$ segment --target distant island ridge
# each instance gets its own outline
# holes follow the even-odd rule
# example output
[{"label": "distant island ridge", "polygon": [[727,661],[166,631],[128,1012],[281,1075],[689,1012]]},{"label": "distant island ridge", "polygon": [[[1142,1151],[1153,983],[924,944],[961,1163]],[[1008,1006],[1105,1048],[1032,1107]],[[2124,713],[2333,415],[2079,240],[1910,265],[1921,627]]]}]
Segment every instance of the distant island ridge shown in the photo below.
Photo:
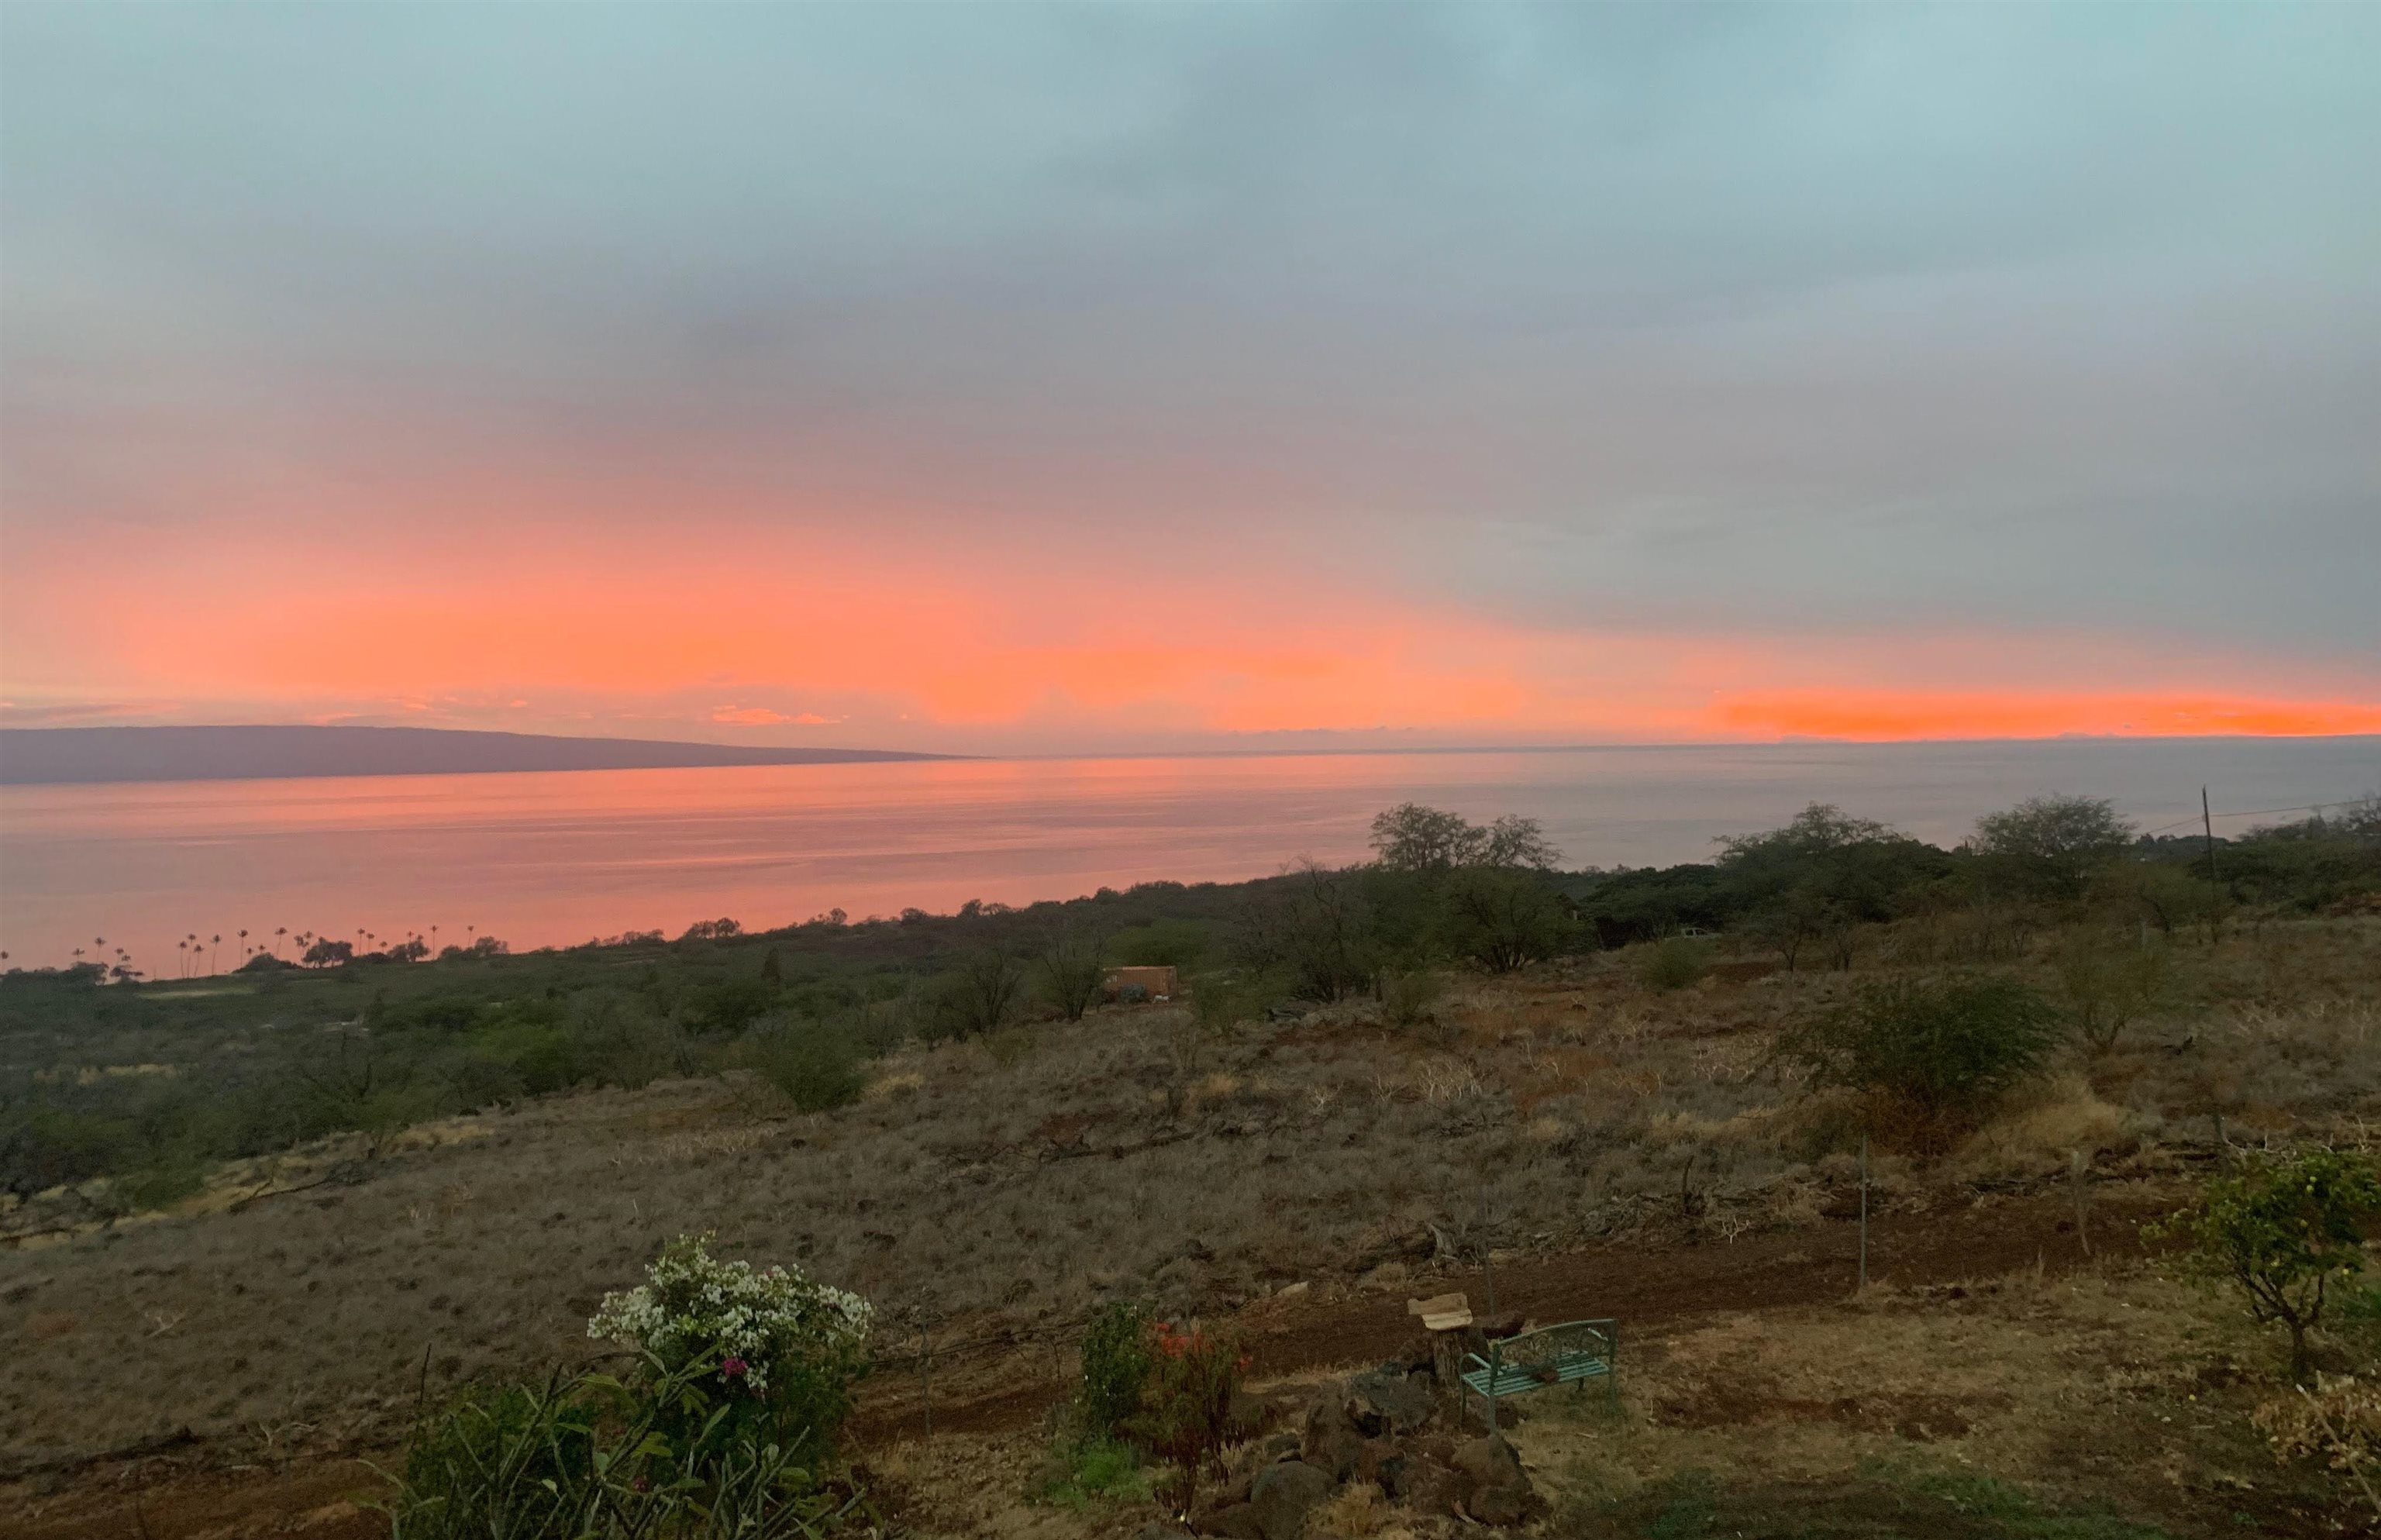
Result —
[{"label": "distant island ridge", "polygon": [[0,785],[19,785],[787,765],[949,760],[967,756],[864,749],[745,747],[686,741],[566,737],[473,730],[349,726],[163,726],[0,728]]}]

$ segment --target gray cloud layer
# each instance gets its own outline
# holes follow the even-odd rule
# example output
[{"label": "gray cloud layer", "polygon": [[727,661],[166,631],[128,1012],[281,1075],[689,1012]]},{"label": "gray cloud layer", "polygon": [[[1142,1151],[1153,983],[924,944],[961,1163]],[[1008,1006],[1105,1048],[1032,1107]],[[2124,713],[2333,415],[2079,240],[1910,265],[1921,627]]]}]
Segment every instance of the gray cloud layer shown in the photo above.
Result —
[{"label": "gray cloud layer", "polygon": [[461,475],[482,460],[702,471],[789,507],[885,496],[1037,531],[1170,525],[1192,512],[1296,560],[1349,536],[1412,589],[1561,624],[2055,624],[2205,638],[2351,662],[2381,654],[2373,544],[2381,518],[2381,10],[2371,7],[1068,6],[16,6],[0,22],[6,492],[11,522],[206,518],[298,487]]}]

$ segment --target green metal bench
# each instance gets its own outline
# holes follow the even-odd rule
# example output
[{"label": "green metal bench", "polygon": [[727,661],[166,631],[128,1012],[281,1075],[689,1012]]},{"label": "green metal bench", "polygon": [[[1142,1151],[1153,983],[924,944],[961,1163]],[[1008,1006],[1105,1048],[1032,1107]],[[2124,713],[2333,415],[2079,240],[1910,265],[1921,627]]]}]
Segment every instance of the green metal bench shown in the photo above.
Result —
[{"label": "green metal bench", "polygon": [[1617,1406],[1618,1322],[1606,1319],[1557,1324],[1488,1343],[1487,1356],[1467,1351],[1459,1378],[1459,1425],[1462,1421],[1470,1392],[1482,1395],[1486,1404],[1484,1424],[1493,1430],[1497,1399],[1565,1384],[1583,1389],[1586,1380],[1601,1376],[1606,1383],[1607,1393]]}]

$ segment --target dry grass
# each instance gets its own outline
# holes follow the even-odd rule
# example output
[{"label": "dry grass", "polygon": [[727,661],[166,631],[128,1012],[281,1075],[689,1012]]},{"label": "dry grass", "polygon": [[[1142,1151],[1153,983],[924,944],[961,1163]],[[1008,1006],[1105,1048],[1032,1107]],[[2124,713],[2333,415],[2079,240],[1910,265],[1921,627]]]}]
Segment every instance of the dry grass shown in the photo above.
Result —
[{"label": "dry grass", "polygon": [[1878,1289],[1850,1305],[1727,1317],[1642,1350],[1627,1367],[1622,1416],[1547,1396],[1513,1436],[1558,1506],[1581,1513],[1614,1506],[1688,1473],[1713,1473],[1741,1487],[1784,1489],[1994,1476],[2055,1508],[2111,1510],[2155,1522],[2180,1535],[2260,1532],[2321,1499],[2320,1488],[2278,1469],[2247,1420],[2271,1352],[2216,1302],[2137,1267],[2038,1282],[2021,1277],[1907,1292]]},{"label": "dry grass", "polygon": [[[324,1185],[131,1224],[0,1256],[0,1419],[13,1461],[63,1458],[122,1446],[179,1426],[264,1441],[387,1425],[425,1386],[584,1354],[583,1319],[672,1235],[712,1228],[730,1253],[800,1263],[878,1301],[895,1335],[1069,1323],[1104,1297],[1142,1295],[1173,1311],[1227,1311],[1297,1278],[1408,1277],[1441,1245],[1550,1253],[1656,1228],[1727,1238],[1812,1222],[1849,1179],[1850,1159],[1766,1067],[1776,1028],[1842,997],[1859,975],[1789,975],[1727,963],[1694,989],[1649,994],[1620,954],[1451,990],[1427,1029],[1390,1031],[1363,1005],[1217,1038],[1165,1008],[1113,1011],[995,1043],[910,1049],[879,1065],[861,1102],[833,1114],[790,1115],[755,1086],[720,1080],[558,1098],[458,1128],[424,1130],[372,1161],[336,1149],[285,1168]],[[2364,920],[2185,951],[2193,998],[2099,1060],[2076,1059],[1935,1174],[1879,1158],[1879,1203],[1917,1202],[1944,1179],[2020,1182],[2060,1179],[2079,1149],[2110,1166],[2166,1142],[2206,1139],[2219,1112],[2234,1136],[2349,1130],[2381,1105],[2381,923]]]}]

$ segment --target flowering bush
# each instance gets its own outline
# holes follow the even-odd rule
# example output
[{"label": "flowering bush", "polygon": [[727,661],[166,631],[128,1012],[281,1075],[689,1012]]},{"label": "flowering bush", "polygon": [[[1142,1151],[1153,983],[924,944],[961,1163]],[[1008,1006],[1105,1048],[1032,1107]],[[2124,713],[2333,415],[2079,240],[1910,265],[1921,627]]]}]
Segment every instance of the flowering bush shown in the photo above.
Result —
[{"label": "flowering bush", "polygon": [[812,1448],[830,1439],[850,1409],[850,1387],[866,1370],[866,1340],[873,1312],[865,1300],[780,1265],[758,1271],[746,1263],[713,1258],[706,1236],[682,1237],[665,1246],[641,1286],[607,1295],[587,1326],[591,1338],[615,1339],[641,1351],[658,1375],[681,1378],[690,1424],[702,1426],[722,1408],[739,1434],[763,1432],[788,1448]]},{"label": "flowering bush", "polygon": [[1223,1450],[1231,1440],[1231,1404],[1251,1361],[1235,1340],[1194,1326],[1186,1331],[1158,1320],[1147,1326],[1148,1362],[1134,1430],[1154,1455],[1176,1465],[1176,1474],[1166,1495],[1178,1514],[1189,1513],[1203,1468],[1221,1469]]}]

